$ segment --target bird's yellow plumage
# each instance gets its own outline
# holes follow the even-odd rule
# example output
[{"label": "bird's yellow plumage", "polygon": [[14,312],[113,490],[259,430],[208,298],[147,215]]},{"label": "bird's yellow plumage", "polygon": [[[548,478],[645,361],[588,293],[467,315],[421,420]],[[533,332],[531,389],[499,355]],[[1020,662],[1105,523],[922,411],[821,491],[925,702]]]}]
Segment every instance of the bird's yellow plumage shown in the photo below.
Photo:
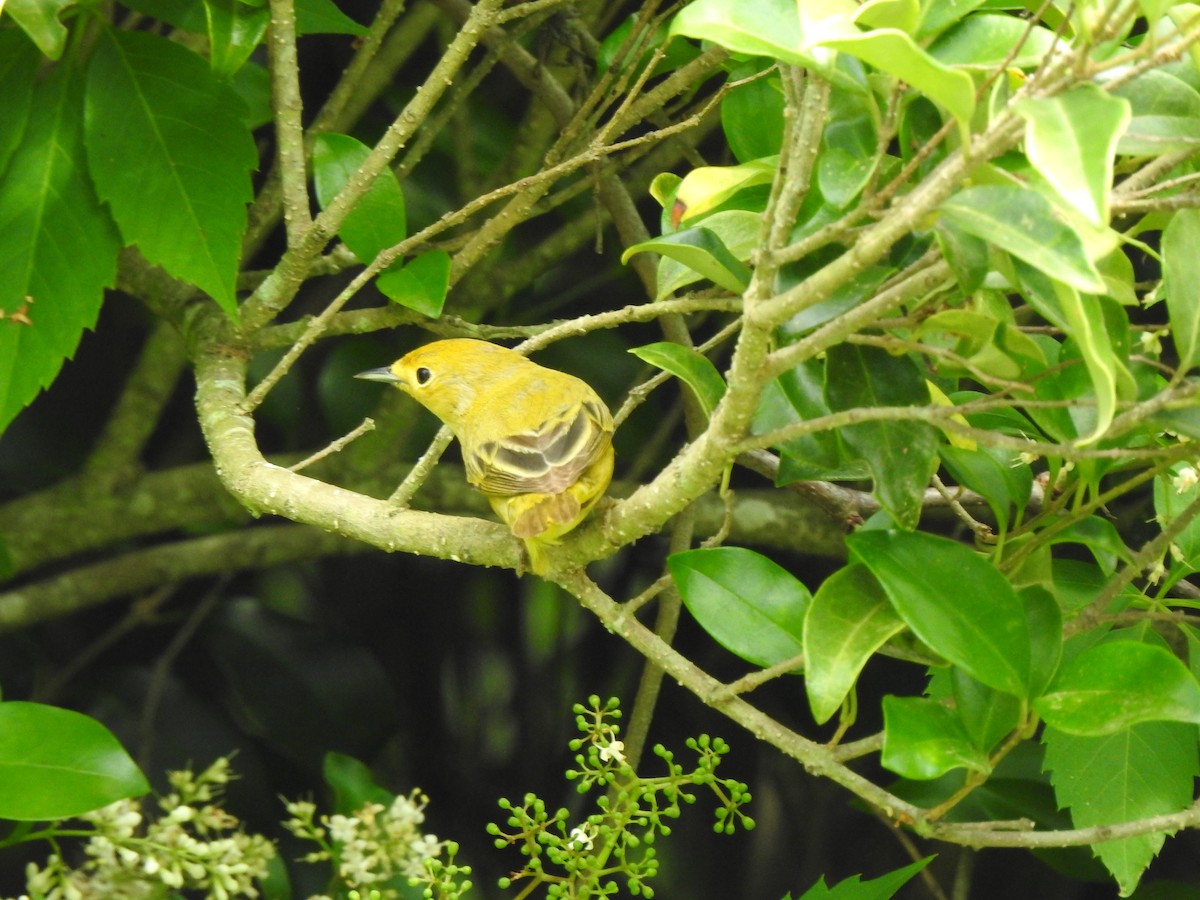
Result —
[{"label": "bird's yellow plumage", "polygon": [[613,423],[609,409],[589,385],[574,376],[539,365],[510,349],[474,339],[448,339],[421,346],[386,368],[360,373],[357,377],[391,383],[420,402],[450,428],[462,446],[468,480],[486,496],[495,512],[526,545],[534,572],[546,571],[545,548],[578,525],[598,502],[611,482],[614,458],[612,445]]}]

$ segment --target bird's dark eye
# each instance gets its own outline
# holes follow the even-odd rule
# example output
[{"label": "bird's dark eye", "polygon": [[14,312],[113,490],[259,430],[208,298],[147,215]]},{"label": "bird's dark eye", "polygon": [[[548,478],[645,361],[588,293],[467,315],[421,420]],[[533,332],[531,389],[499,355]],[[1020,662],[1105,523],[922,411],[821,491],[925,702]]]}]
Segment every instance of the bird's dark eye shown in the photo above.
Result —
[{"label": "bird's dark eye", "polygon": [[415,371],[416,380],[419,385],[424,385],[429,382],[433,375],[430,369],[424,367],[420,367]]}]

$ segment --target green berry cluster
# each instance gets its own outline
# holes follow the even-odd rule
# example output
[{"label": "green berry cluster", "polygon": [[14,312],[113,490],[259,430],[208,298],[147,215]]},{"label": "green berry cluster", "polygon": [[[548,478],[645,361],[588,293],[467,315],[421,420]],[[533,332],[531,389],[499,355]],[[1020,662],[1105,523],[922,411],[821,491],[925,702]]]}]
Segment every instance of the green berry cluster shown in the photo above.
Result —
[{"label": "green berry cluster", "polygon": [[502,799],[498,805],[508,813],[504,822],[487,826],[499,849],[516,845],[526,860],[522,869],[499,881],[502,888],[519,888],[518,900],[523,900],[544,887],[546,897],[569,899],[617,895],[622,883],[631,896],[654,897],[651,881],[659,869],[654,844],[658,837],[671,834],[671,823],[681,815],[682,805],[695,803],[699,788],[708,788],[717,799],[715,832],[732,834],[738,825],[750,830],[755,824],[741,809],[752,799],[746,784],[716,775],[716,769],[730,748],[722,739],[703,735],[685,742],[697,759],[690,770],[676,762],[675,754],[658,744],[652,752],[667,765],[665,775],[639,775],[627,761],[619,727],[621,712],[616,698],[603,702],[595,695],[573,709],[581,736],[570,740],[576,766],[565,773],[581,794],[596,790],[603,791],[595,799],[595,812],[580,820],[565,809],[551,811],[537,795],[527,794],[518,802]]}]

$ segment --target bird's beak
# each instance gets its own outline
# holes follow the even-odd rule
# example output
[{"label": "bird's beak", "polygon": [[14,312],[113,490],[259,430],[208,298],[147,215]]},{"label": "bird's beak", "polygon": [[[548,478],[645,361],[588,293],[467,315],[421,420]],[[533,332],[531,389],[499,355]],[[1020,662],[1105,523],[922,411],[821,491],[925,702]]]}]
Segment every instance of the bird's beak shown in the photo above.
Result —
[{"label": "bird's beak", "polygon": [[390,368],[385,367],[364,371],[353,376],[359,379],[389,383],[394,385],[400,383],[400,379],[392,373]]}]

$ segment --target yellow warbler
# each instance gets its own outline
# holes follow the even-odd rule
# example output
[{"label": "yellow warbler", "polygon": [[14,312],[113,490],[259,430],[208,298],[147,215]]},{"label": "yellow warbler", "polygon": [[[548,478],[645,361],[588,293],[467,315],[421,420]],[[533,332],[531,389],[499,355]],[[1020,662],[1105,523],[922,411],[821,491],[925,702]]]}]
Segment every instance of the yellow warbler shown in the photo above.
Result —
[{"label": "yellow warbler", "polygon": [[610,484],[614,460],[612,444],[613,422],[609,409],[588,384],[572,375],[540,366],[508,348],[473,339],[447,339],[419,347],[386,368],[364,371],[355,377],[393,384],[425,406],[449,427],[462,446],[468,481],[486,496],[495,512],[526,545],[534,572],[546,572],[545,546],[555,543],[585,518]]}]

